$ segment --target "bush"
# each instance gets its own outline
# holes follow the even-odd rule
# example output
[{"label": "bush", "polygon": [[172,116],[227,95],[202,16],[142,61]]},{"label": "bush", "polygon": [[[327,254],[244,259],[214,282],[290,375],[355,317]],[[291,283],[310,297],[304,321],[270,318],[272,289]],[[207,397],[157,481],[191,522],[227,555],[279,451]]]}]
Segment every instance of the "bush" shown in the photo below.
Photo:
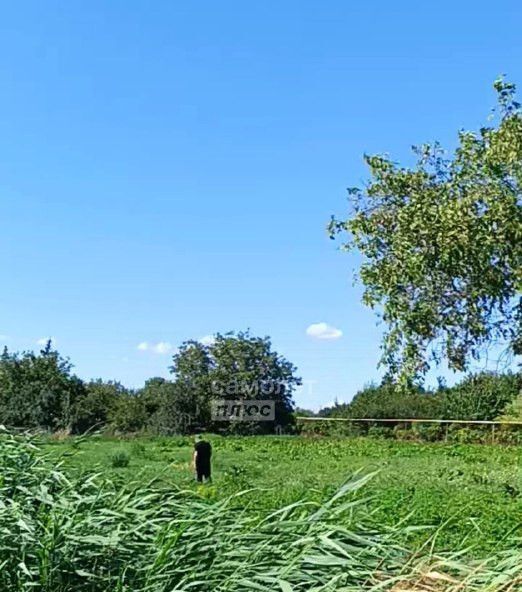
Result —
[{"label": "bush", "polygon": [[1,423],[5,426],[54,432],[62,430],[69,430],[73,422],[75,409],[85,396],[85,387],[82,381],[72,373],[72,364],[53,349],[50,342],[37,354],[31,351],[11,354],[5,347],[0,359],[0,411]]},{"label": "bush", "polygon": [[[358,392],[350,404],[338,404],[320,411],[322,417],[333,417],[391,419],[450,419],[473,420],[493,420],[501,415],[505,419],[516,419],[522,417],[522,373],[512,373],[498,374],[485,372],[468,376],[458,384],[450,388],[441,386],[436,392],[427,392],[419,388],[400,389],[391,383],[384,383],[378,386],[371,385]],[[418,435],[423,439],[435,440],[437,434],[424,431]]]},{"label": "bush", "polygon": [[439,424],[413,424],[412,430],[419,440],[429,442],[433,442],[438,441],[444,438],[445,431],[443,426]]},{"label": "bush", "polygon": [[323,410],[322,415],[332,417],[391,419],[437,418],[439,414],[438,406],[440,402],[433,393],[424,391],[420,389],[411,388],[406,391],[398,388],[393,383],[385,383],[378,386],[372,385],[366,387],[357,393],[351,403],[346,405],[337,405],[332,408]]},{"label": "bush", "polygon": [[522,422],[522,394],[519,394],[505,409],[503,413],[499,418],[500,420],[505,421],[517,421]]},{"label": "bush", "polygon": [[485,443],[492,443],[492,432],[491,427],[478,425],[464,426],[461,424],[450,424],[447,431],[448,441],[462,444]]},{"label": "bush", "polygon": [[371,425],[368,429],[367,435],[370,437],[380,439],[386,439],[393,438],[394,436],[393,428],[384,426],[376,425]]},{"label": "bush", "polygon": [[522,426],[514,426],[504,425],[497,429],[495,435],[495,442],[500,444],[511,445],[522,445]]},{"label": "bush", "polygon": [[395,439],[407,441],[416,440],[417,436],[413,430],[409,426],[405,424],[398,424],[393,428],[393,432]]},{"label": "bush", "polygon": [[492,373],[483,373],[469,376],[456,386],[443,390],[439,396],[441,408],[441,417],[445,419],[480,420],[493,420],[503,413],[506,407],[519,395],[522,385],[521,374],[515,374],[509,373],[500,375]]},{"label": "bush", "polygon": [[121,399],[129,395],[129,393],[121,383],[111,381],[105,382],[99,379],[89,382],[86,386],[86,394],[76,407],[74,421],[74,432],[81,433],[94,429],[102,429],[106,427],[114,417]]},{"label": "bush", "polygon": [[147,423],[147,416],[145,407],[141,399],[137,394],[129,393],[118,399],[117,403],[110,417],[110,426],[117,432],[121,432],[126,433],[143,431]]},{"label": "bush", "polygon": [[110,463],[113,468],[124,468],[128,466],[130,462],[130,456],[128,452],[124,450],[120,450],[113,453],[110,457]]}]

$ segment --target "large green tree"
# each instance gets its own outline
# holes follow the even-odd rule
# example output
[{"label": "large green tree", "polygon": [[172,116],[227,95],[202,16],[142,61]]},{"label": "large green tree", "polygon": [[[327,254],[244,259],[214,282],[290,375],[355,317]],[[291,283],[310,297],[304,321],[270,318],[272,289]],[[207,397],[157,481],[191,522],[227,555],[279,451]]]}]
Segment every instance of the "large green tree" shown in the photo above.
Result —
[{"label": "large green tree", "polygon": [[183,343],[173,358],[173,364],[169,369],[175,376],[176,387],[166,400],[166,408],[163,415],[169,418],[170,424],[175,426],[176,431],[181,425],[182,431],[187,431],[208,426],[210,421],[211,375],[214,365],[214,361],[211,354],[210,347],[194,340],[190,340]]},{"label": "large green tree", "polygon": [[48,430],[71,429],[76,415],[76,410],[87,394],[83,382],[72,373],[72,364],[53,349],[50,342],[37,354],[31,351],[19,353],[9,353],[6,347],[0,359],[0,423],[12,427],[35,428]]},{"label": "large green tree", "polygon": [[[171,370],[175,375],[177,389],[171,396],[171,414],[173,418],[177,414],[172,411],[175,407],[181,413],[194,418],[193,427],[219,427],[211,424],[210,407],[212,399],[239,400],[275,400],[275,425],[286,425],[292,421],[293,400],[292,393],[294,389],[301,381],[296,375],[296,367],[274,350],[269,338],[252,336],[249,332],[217,334],[214,342],[208,346],[195,341],[185,342],[173,359]],[[224,425],[228,431],[258,432],[273,431],[274,422],[263,422],[230,422]]]},{"label": "large green tree", "polygon": [[357,249],[363,257],[359,277],[364,287],[363,303],[379,310],[387,327],[384,338],[382,361],[392,377],[399,377],[405,382],[421,378],[433,362],[445,359],[452,370],[467,370],[472,359],[478,359],[492,343],[518,354],[522,348],[521,322],[522,318],[521,288],[522,278],[522,113],[515,99],[515,86],[499,78],[494,85],[498,95],[497,123],[475,133],[464,131],[459,132],[457,149],[450,156],[437,143],[414,148],[419,160],[413,168],[401,167],[385,156],[365,156],[370,172],[370,180],[364,188],[348,189],[352,210],[346,219],[332,219],[328,229],[332,238],[339,234],[346,236],[344,248]]}]

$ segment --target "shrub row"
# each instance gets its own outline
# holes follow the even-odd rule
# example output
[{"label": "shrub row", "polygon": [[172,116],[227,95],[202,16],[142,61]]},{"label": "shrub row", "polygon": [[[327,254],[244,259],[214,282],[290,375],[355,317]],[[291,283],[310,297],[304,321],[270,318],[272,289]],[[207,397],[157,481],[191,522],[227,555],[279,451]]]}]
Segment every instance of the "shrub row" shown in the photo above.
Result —
[{"label": "shrub row", "polygon": [[389,439],[409,441],[428,442],[477,443],[489,444],[522,445],[522,426],[510,425],[495,426],[485,425],[465,425],[457,423],[449,424],[417,423],[410,424],[402,423],[383,425],[378,423],[364,422],[322,421],[302,421],[298,422],[298,432],[304,436],[368,437],[380,439]]}]

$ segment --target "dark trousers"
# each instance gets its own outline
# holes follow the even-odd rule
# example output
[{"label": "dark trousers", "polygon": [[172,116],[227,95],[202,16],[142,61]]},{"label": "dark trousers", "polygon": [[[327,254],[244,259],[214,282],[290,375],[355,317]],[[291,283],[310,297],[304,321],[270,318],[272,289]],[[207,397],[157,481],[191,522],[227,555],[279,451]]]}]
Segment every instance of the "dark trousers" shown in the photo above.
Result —
[{"label": "dark trousers", "polygon": [[198,482],[209,481],[211,480],[211,469],[209,464],[201,465],[197,465],[196,463],[196,478]]}]

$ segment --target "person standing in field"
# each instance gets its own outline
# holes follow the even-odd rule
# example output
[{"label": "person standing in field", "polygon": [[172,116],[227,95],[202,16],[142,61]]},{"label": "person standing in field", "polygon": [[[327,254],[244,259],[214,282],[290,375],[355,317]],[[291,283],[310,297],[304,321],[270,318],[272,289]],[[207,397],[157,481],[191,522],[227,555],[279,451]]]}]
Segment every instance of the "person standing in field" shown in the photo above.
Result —
[{"label": "person standing in field", "polygon": [[209,481],[211,480],[211,462],[212,448],[210,443],[204,440],[201,436],[197,435],[195,439],[193,462],[196,474],[196,478],[198,482]]}]

